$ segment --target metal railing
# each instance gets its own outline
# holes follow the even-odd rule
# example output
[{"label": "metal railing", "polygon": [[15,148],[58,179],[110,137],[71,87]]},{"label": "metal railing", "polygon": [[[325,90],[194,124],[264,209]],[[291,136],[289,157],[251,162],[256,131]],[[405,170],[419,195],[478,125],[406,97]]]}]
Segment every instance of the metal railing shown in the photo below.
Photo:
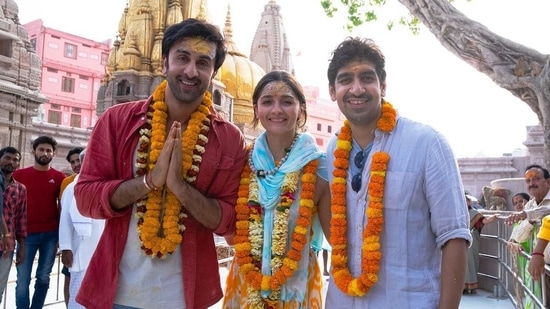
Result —
[{"label": "metal railing", "polygon": [[[518,268],[516,262],[519,256],[513,255],[506,246],[513,227],[505,224],[504,219],[512,212],[502,211],[489,211],[481,210],[485,214],[499,214],[496,233],[482,233],[481,238],[494,247],[496,245],[495,253],[489,253],[481,248],[480,256],[498,265],[496,272],[482,271],[478,273],[479,277],[487,278],[496,281],[493,291],[495,297],[507,297],[516,308],[525,308],[523,303],[526,295],[533,300],[533,309],[546,309],[550,300],[545,298],[545,289],[550,289],[550,286],[546,286],[543,277],[536,283],[531,277],[526,283],[524,270]],[[63,276],[61,272],[62,263],[58,256],[51,275],[51,284],[45,306],[58,304],[64,301],[63,292]],[[219,266],[229,266],[234,256],[234,248],[226,243],[223,237],[215,236],[215,243],[219,258],[218,262]],[[7,308],[8,299],[14,304],[16,270],[14,265],[11,270],[7,288],[3,296],[3,309],[12,308],[11,302]],[[536,224],[530,242],[530,247],[534,248],[536,236],[541,224]],[[525,252],[519,252],[528,262],[531,256]],[[550,265],[545,265],[546,275],[550,277]],[[538,283],[541,293],[536,292],[534,288]],[[31,280],[31,292],[33,283]]]},{"label": "metal railing", "polygon": [[[511,212],[507,211],[489,211],[481,210],[484,215],[498,214],[497,228],[496,233],[492,234],[488,233],[482,233],[481,238],[485,240],[492,247],[496,246],[497,250],[495,254],[484,252],[480,249],[480,258],[482,257],[498,264],[496,273],[479,271],[478,276],[492,279],[497,283],[494,287],[493,293],[495,297],[507,296],[516,308],[524,308],[525,296],[527,296],[531,299],[532,309],[541,309],[548,308],[549,300],[546,299],[545,290],[550,288],[545,285],[545,281],[543,276],[550,276],[550,267],[547,263],[545,267],[545,272],[538,281],[534,281],[534,279],[527,275],[527,269],[520,267],[528,264],[531,257],[529,253],[521,251],[517,254],[512,254],[508,248],[508,241],[512,231],[513,227],[505,223],[505,220]],[[536,223],[531,235],[529,242],[529,248],[534,248],[536,241],[536,236],[540,227],[540,223]],[[524,264],[518,262],[520,258],[524,259]]]}]

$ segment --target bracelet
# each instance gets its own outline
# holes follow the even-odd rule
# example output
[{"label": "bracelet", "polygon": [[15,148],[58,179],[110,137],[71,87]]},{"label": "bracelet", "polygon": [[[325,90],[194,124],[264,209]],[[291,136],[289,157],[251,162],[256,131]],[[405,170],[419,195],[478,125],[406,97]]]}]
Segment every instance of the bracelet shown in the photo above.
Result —
[{"label": "bracelet", "polygon": [[8,234],[3,234],[2,236],[3,238],[10,237],[13,235],[10,233],[6,233]]},{"label": "bracelet", "polygon": [[147,179],[147,175],[144,175],[142,179],[143,181],[143,183],[148,190],[153,190],[153,188],[148,184]]},{"label": "bracelet", "polygon": [[152,175],[150,172],[146,174],[146,181],[148,185],[149,188],[152,188],[152,190],[158,190],[158,187],[154,185],[153,181],[152,180]]},{"label": "bracelet", "polygon": [[544,257],[544,254],[542,254],[544,253],[534,252],[530,254],[533,256],[535,256],[536,255]]}]

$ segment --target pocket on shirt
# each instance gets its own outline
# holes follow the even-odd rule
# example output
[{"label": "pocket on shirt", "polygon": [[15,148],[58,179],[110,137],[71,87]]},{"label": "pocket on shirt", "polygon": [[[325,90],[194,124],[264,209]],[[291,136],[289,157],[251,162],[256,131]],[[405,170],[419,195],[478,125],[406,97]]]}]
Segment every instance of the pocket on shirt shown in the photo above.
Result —
[{"label": "pocket on shirt", "polygon": [[[196,187],[205,189],[208,188],[206,192],[210,192],[213,188],[217,188],[217,190],[229,181],[230,171],[233,171],[236,159],[223,153],[217,163],[213,160],[204,160],[199,168],[202,173],[207,173],[209,177],[200,177]],[[242,169],[242,165],[238,170],[239,176]]]},{"label": "pocket on shirt", "polygon": [[416,191],[418,190],[416,181],[417,177],[415,173],[407,172],[387,172],[385,181],[384,198],[384,207],[388,209],[404,210],[408,207]]}]

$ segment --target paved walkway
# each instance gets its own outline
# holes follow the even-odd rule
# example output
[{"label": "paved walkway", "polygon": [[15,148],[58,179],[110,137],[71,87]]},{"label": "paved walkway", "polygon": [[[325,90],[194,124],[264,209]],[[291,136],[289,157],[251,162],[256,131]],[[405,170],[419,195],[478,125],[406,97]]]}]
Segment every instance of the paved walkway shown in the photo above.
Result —
[{"label": "paved walkway", "polygon": [[[484,309],[488,308],[493,309],[514,309],[514,307],[509,299],[502,299],[494,298],[490,292],[479,290],[478,294],[470,295],[463,295],[459,308],[460,309]],[[50,287],[45,306],[46,309],[65,309],[64,299],[62,291],[64,276],[58,276],[61,269],[58,263],[58,258],[52,272]],[[14,266],[10,273],[10,277],[8,282],[7,293],[5,294],[0,308],[15,309],[15,286],[16,270]],[[222,285],[224,285],[227,272],[227,267],[220,267],[220,272]],[[219,303],[211,307],[211,309],[221,309],[221,300]],[[31,294],[33,284],[31,282]]]},{"label": "paved walkway", "polygon": [[[61,268],[60,259],[56,257],[56,262],[53,267],[50,282],[50,288],[46,300],[45,308],[61,308],[65,309],[63,293],[64,275],[57,276],[61,273]],[[16,275],[17,273],[15,265],[13,264],[9,277],[6,291],[3,296],[2,303],[0,308],[9,309],[15,309],[15,297]],[[34,281],[31,281],[30,290],[31,298],[34,286]],[[36,270],[36,262],[32,272],[34,274]]]}]

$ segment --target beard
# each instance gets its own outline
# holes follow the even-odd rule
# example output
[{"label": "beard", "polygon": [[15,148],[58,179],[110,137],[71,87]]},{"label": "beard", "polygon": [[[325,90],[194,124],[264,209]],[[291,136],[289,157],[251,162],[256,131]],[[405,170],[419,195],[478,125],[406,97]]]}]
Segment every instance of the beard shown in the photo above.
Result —
[{"label": "beard", "polygon": [[9,165],[6,165],[0,168],[0,171],[5,175],[13,173],[15,170],[15,168],[11,165],[7,164]]},{"label": "beard", "polygon": [[183,91],[180,87],[180,83],[176,78],[169,79],[168,77],[168,81],[169,89],[173,95],[179,102],[186,103],[193,103],[204,95],[208,87],[202,87],[197,88],[190,92]]},{"label": "beard", "polygon": [[35,155],[35,162],[42,166],[46,166],[51,162],[53,158],[47,157],[48,156],[43,156],[39,157]]}]

